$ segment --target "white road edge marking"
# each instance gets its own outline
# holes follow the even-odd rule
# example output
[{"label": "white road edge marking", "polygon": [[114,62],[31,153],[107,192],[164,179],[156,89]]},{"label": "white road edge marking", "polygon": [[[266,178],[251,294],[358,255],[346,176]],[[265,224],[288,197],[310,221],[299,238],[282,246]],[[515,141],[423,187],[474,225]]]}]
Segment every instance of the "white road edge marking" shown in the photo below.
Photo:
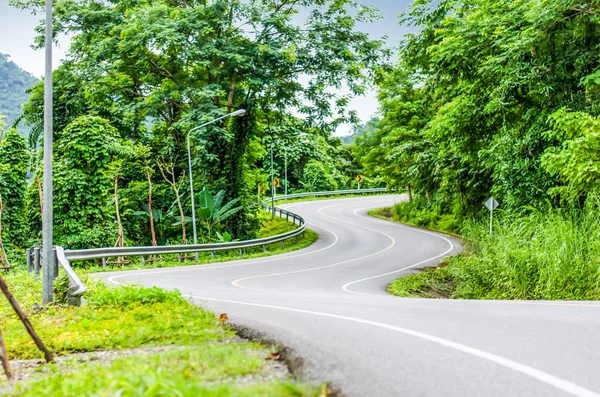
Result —
[{"label": "white road edge marking", "polygon": [[348,287],[354,284],[383,277],[404,271],[413,268],[440,258],[448,254],[455,248],[453,243],[448,239],[438,234],[418,229],[419,228],[412,228],[388,221],[384,221],[373,217],[367,217],[357,214],[358,211],[375,208],[378,207],[365,207],[354,210],[353,214],[358,217],[366,219],[370,221],[376,221],[392,225],[403,228],[437,237],[447,242],[451,246],[448,250],[441,254],[431,258],[422,261],[415,264],[382,274],[357,280],[347,283],[342,286],[343,290],[350,293],[364,295],[370,295],[367,294],[349,290]]},{"label": "white road edge marking", "polygon": [[[408,329],[374,321],[359,318],[293,308],[213,298],[190,295],[191,298],[200,300],[227,303],[272,309],[306,314],[348,321],[382,328],[418,338],[450,348],[497,364],[525,375],[577,397],[600,397],[600,394],[573,383],[524,364],[481,350],[455,342],[431,335]],[[158,272],[146,272],[112,276],[107,281],[117,285],[125,285],[113,279],[130,275],[154,274]],[[409,229],[444,238],[436,234],[405,227]],[[366,217],[355,214],[360,217],[372,220]],[[193,270],[189,268],[180,270]],[[447,240],[453,246],[451,242]]]},{"label": "white road edge marking", "polygon": [[557,377],[527,365],[475,348],[428,334],[379,322],[352,317],[321,312],[269,305],[195,296],[191,295],[191,298],[202,300],[258,307],[306,314],[354,322],[386,329],[425,340],[446,347],[459,351],[466,354],[492,362],[504,367],[535,379],[541,382],[554,387],[576,397],[600,397],[600,394],[571,382]]}]

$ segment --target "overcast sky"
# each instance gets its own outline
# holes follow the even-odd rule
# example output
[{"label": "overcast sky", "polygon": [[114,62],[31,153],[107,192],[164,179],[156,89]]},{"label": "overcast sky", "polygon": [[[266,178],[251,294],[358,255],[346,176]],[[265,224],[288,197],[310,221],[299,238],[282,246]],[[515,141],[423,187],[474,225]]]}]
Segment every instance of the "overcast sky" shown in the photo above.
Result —
[{"label": "overcast sky", "polygon": [[[9,54],[14,62],[27,71],[38,77],[42,76],[44,72],[44,51],[35,51],[30,48],[35,34],[34,28],[44,16],[34,15],[14,9],[8,6],[8,0],[0,0],[0,53]],[[362,4],[378,8],[385,17],[383,21],[362,26],[361,29],[368,32],[375,38],[388,36],[388,44],[394,47],[407,30],[398,26],[397,22],[399,13],[407,10],[413,0],[357,0]],[[374,92],[370,92],[367,96],[355,98],[350,104],[350,108],[357,111],[362,120],[366,123],[377,111],[377,101]],[[64,58],[67,50],[68,42],[67,38],[61,38],[59,47],[54,49],[54,60],[53,64],[55,68],[60,64],[60,60]],[[346,135],[351,127],[346,126],[338,129],[338,135]]]}]

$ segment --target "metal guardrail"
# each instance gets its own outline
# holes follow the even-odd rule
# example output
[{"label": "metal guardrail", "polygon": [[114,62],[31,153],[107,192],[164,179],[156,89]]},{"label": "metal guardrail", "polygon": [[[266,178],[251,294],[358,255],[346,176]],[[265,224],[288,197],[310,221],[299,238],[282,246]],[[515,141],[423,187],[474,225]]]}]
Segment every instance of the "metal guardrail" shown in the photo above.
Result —
[{"label": "metal guardrail", "polygon": [[56,255],[58,264],[62,267],[70,281],[70,286],[68,290],[67,299],[69,305],[78,306],[82,303],[82,299],[83,295],[87,292],[87,288],[72,268],[70,263],[68,259],[66,258],[64,249],[61,247],[55,247]]},{"label": "metal guardrail", "polygon": [[314,192],[300,193],[277,196],[275,198],[276,201],[290,199],[307,197],[326,196],[339,195],[354,194],[377,193],[384,193],[389,190],[386,188],[371,188],[373,189],[347,190],[332,191]]},{"label": "metal guardrail", "polygon": [[[280,242],[284,243],[285,240],[292,238],[304,233],[306,226],[304,219],[300,216],[291,212],[279,208],[275,208],[280,217],[284,217],[294,223],[298,222],[299,227],[291,231],[274,236],[258,239],[224,243],[218,243],[191,245],[154,246],[132,247],[117,247],[76,250],[69,250],[65,251],[66,258],[71,261],[78,260],[82,260],[99,259],[113,257],[144,256],[174,254],[180,254],[202,252],[209,252],[240,249],[261,246],[266,250],[266,245],[271,243]],[[271,211],[271,206],[267,208]]]},{"label": "metal guardrail", "polygon": [[[71,261],[100,259],[104,262],[106,258],[114,257],[147,256],[156,255],[179,254],[221,251],[239,249],[242,257],[244,248],[263,246],[263,251],[266,251],[266,245],[279,242],[284,246],[286,240],[303,235],[306,229],[306,222],[302,217],[290,211],[275,207],[275,211],[282,218],[291,219],[294,224],[298,223],[299,227],[291,231],[274,236],[258,239],[234,242],[190,245],[127,247],[118,247],[72,250],[65,250],[61,247],[56,247],[57,262],[62,267],[70,281],[70,285],[67,298],[70,305],[80,305],[87,288],[71,267]],[[302,193],[277,196],[276,201],[296,198],[335,195],[374,193],[382,193],[388,191],[384,187],[374,189],[350,190]],[[39,275],[40,267],[40,261],[39,248],[27,249],[28,270]],[[263,205],[268,212],[273,211],[273,207],[263,201]]]}]

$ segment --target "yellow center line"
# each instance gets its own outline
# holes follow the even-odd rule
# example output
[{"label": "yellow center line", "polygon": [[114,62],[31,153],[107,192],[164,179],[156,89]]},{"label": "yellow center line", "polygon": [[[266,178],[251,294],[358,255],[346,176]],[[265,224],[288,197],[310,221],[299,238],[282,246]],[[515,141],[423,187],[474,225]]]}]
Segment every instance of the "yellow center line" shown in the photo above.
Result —
[{"label": "yellow center line", "polygon": [[323,216],[332,220],[354,226],[366,230],[383,235],[391,240],[391,244],[385,248],[379,251],[366,255],[330,264],[309,268],[292,271],[266,274],[240,278],[232,281],[232,285],[238,288],[261,292],[278,292],[278,291],[259,289],[242,286],[240,283],[248,280],[287,275],[315,271],[329,268],[361,260],[375,256],[387,251],[394,247],[397,241],[391,236],[381,231],[370,228],[346,221],[324,214],[322,210],[341,205],[339,204],[335,204],[333,205],[326,206],[318,209],[318,213]]}]

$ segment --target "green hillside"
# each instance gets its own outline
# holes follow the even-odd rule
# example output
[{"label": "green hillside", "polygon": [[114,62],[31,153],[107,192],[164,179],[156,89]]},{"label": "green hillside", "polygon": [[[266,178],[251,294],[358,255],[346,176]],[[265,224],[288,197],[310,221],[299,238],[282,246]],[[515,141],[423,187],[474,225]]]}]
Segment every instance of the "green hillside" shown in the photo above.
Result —
[{"label": "green hillside", "polygon": [[27,72],[11,61],[8,55],[0,53],[0,113],[6,116],[5,122],[10,126],[16,121],[20,114],[22,105],[27,102],[29,96],[26,91],[39,81],[34,76]]}]

